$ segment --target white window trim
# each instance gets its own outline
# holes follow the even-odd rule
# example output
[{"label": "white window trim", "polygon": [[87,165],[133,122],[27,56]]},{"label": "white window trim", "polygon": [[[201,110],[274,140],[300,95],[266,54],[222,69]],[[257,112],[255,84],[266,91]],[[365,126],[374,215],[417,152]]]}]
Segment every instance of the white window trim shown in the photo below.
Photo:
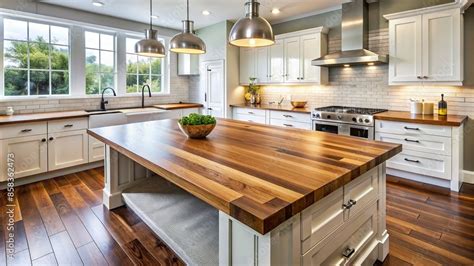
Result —
[{"label": "white window trim", "polygon": [[[98,25],[86,24],[81,22],[58,20],[61,22],[56,22],[49,18],[39,15],[34,14],[20,15],[11,15],[4,12],[0,12],[0,102],[17,101],[37,99],[49,99],[53,100],[60,99],[71,99],[100,98],[102,95],[87,95],[85,88],[85,31],[102,32],[108,34],[115,34],[116,38],[116,84],[114,88],[117,93],[117,97],[136,97],[141,93],[126,93],[126,36],[143,38],[145,34],[119,29],[111,29],[113,28]],[[69,95],[43,95],[21,96],[4,96],[4,62],[3,41],[4,33],[3,18],[15,19],[41,23],[47,23],[54,26],[60,26],[69,28],[69,46],[70,60],[69,76],[70,88]],[[171,74],[170,69],[170,57],[173,52],[167,51],[167,55],[164,59],[162,92],[152,92],[153,96],[171,96],[170,79]],[[171,37],[159,35],[159,38],[164,40],[165,47],[168,47]]]}]

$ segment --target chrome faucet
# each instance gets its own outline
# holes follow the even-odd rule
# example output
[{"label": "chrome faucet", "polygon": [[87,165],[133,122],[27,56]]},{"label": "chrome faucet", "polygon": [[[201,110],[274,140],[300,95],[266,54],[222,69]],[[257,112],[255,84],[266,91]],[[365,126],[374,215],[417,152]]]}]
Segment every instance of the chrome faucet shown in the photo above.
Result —
[{"label": "chrome faucet", "polygon": [[106,104],[108,104],[108,101],[104,100],[104,95],[105,91],[110,90],[112,91],[114,96],[118,96],[117,95],[114,89],[110,87],[108,87],[104,89],[103,88],[101,101],[100,108],[102,111],[106,111]]},{"label": "chrome faucet", "polygon": [[151,90],[150,86],[147,84],[145,84],[142,88],[142,108],[145,108],[145,103],[144,99],[145,97],[144,91],[145,93],[145,88],[147,88],[148,89],[149,97],[152,97]]}]

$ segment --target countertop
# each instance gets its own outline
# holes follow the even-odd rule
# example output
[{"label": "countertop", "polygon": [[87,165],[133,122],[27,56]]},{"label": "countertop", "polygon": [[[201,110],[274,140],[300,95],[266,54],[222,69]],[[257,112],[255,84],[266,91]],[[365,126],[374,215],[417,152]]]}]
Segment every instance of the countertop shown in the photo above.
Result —
[{"label": "countertop", "polygon": [[[134,112],[143,108],[136,107],[134,108],[110,109],[111,110],[103,111],[90,112],[82,111],[73,111],[51,112],[42,113],[22,114],[16,114],[12,116],[0,115],[0,125],[9,124],[28,122],[37,122],[42,121],[62,119],[83,117],[87,117],[91,115],[101,114],[106,113],[115,113],[120,112],[127,113]],[[151,109],[171,110],[193,108],[199,108],[203,106],[202,104],[188,103],[174,103],[170,104],[155,105],[151,107],[146,107],[146,109]]]},{"label": "countertop", "polygon": [[312,110],[313,109],[307,106],[303,108],[294,108],[293,106],[289,105],[268,104],[250,105],[252,104],[237,104],[235,105],[229,105],[232,107],[244,108],[261,109],[267,110],[284,111],[306,113],[310,114]]},{"label": "countertop", "polygon": [[433,115],[414,115],[409,112],[393,111],[389,111],[381,113],[375,115],[374,118],[379,120],[394,121],[413,123],[426,124],[445,126],[453,126],[457,127],[460,126],[467,121],[468,117],[462,115],[458,115],[438,116],[437,114]]},{"label": "countertop", "polygon": [[[90,135],[109,145],[114,149],[187,191],[189,193],[231,216],[262,234],[266,234],[282,223],[332,192],[402,151],[401,145],[366,140],[312,131],[282,128],[225,119],[219,119],[215,130],[204,140],[187,139],[180,131],[176,120],[167,120],[133,124],[94,129],[88,131]],[[129,137],[139,134],[140,138]]]}]

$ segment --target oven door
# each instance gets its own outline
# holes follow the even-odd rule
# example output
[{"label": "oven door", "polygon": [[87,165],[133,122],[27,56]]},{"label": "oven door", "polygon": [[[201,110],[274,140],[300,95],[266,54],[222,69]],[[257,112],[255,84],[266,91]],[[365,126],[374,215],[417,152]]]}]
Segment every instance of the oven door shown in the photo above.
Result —
[{"label": "oven door", "polygon": [[347,124],[318,121],[313,121],[313,130],[317,131],[330,133],[342,135],[350,136],[374,140],[374,127],[367,127]]},{"label": "oven door", "polygon": [[337,134],[342,134],[340,126],[341,126],[341,124],[328,122],[318,121],[313,121],[313,130],[323,132]]}]

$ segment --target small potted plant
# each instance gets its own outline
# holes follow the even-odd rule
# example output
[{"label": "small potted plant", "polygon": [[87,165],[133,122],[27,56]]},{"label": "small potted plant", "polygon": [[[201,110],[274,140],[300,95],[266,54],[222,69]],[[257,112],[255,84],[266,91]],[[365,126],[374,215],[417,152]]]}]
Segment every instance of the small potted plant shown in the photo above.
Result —
[{"label": "small potted plant", "polygon": [[250,82],[248,88],[248,92],[250,95],[250,103],[253,104],[260,104],[261,102],[260,90],[260,86],[259,86],[255,84],[257,79],[258,78],[250,78]]},{"label": "small potted plant", "polygon": [[194,139],[199,139],[207,137],[212,131],[216,125],[216,119],[209,115],[204,115],[193,113],[188,116],[182,117],[178,122],[179,127],[184,134],[188,137]]}]

